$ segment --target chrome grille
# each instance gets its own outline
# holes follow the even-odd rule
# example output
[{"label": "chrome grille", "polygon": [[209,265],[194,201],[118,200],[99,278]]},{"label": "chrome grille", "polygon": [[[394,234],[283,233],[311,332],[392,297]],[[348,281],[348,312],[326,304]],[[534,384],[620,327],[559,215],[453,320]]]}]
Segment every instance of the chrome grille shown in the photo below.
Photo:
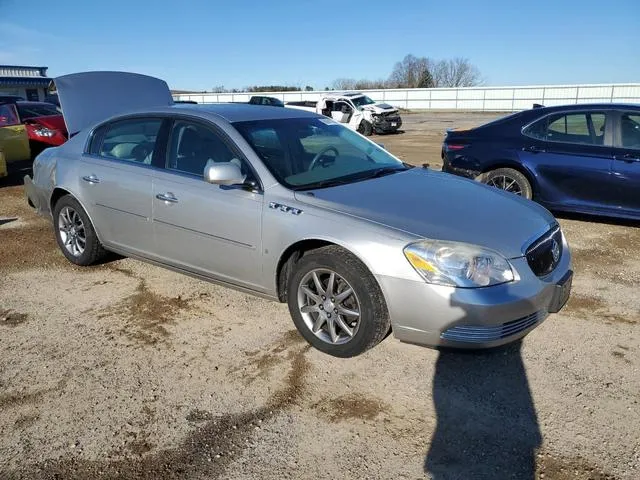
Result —
[{"label": "chrome grille", "polygon": [[490,326],[466,325],[458,325],[448,329],[441,334],[441,338],[446,340],[471,343],[483,343],[503,339],[519,333],[527,329],[544,320],[547,315],[547,311],[539,311],[522,318],[498,325]]},{"label": "chrome grille", "polygon": [[525,255],[528,263],[533,272],[538,276],[544,276],[552,272],[559,262],[563,252],[562,234],[559,226],[556,225],[550,230],[531,244],[526,251]]}]

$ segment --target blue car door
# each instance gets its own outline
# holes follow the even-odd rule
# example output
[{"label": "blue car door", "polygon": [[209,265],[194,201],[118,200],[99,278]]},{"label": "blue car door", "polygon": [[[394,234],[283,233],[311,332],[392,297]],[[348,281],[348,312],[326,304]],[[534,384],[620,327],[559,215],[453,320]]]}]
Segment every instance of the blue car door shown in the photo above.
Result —
[{"label": "blue car door", "polygon": [[616,196],[614,206],[621,213],[640,216],[640,111],[624,111],[618,113],[614,141],[615,145],[614,154],[614,159],[612,167],[613,176],[616,182],[615,192]]},{"label": "blue car door", "polygon": [[578,210],[598,209],[610,202],[614,196],[612,189],[613,180],[611,170],[613,160],[612,131],[609,112],[600,110],[556,113],[545,117],[526,128],[522,133],[530,138],[520,153],[521,161],[536,173],[538,186],[537,199],[550,207],[565,207]]}]

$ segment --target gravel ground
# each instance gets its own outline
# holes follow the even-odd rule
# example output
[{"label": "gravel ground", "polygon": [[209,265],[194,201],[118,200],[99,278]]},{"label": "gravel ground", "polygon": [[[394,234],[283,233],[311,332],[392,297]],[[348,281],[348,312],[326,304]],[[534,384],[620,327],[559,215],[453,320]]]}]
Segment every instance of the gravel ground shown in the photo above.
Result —
[{"label": "gravel ground", "polygon": [[[640,226],[581,218],[560,218],[575,255],[574,294],[565,310],[550,317],[519,344],[483,353],[442,352],[401,343],[390,336],[374,349],[355,359],[335,359],[309,348],[293,328],[286,307],[128,259],[114,259],[93,268],[75,268],[59,253],[49,224],[26,208],[22,188],[5,179],[0,191],[0,479],[44,479],[144,479],[423,478],[446,479],[640,479]],[[488,115],[404,114],[405,134],[373,137],[408,162],[440,165],[440,143],[445,128],[483,122]]]}]

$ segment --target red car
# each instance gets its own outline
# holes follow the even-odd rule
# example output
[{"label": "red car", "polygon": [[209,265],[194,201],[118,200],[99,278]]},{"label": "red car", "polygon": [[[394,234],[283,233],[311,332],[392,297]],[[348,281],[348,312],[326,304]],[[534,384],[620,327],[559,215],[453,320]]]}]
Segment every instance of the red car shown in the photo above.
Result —
[{"label": "red car", "polygon": [[51,146],[58,146],[64,143],[68,138],[68,134],[64,120],[62,115],[55,105],[43,102],[15,101],[20,122],[26,126],[31,148],[32,156],[34,156],[44,149]]}]

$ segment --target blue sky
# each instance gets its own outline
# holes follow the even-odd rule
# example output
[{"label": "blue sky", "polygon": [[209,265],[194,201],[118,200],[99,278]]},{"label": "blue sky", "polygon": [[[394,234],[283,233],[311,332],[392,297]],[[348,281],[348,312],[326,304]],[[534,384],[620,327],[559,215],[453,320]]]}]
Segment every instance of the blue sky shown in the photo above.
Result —
[{"label": "blue sky", "polygon": [[408,53],[435,58],[467,57],[479,68],[488,85],[513,85],[575,83],[640,82],[640,0],[554,0],[520,1],[492,0],[418,1],[343,0],[307,1],[185,0],[181,2],[139,0],[77,1],[0,0],[0,64],[48,65],[50,76],[89,70],[127,70],[162,77],[174,88],[204,90],[220,85],[233,89],[256,84],[291,84],[323,88],[339,77],[386,79],[395,63]]}]

